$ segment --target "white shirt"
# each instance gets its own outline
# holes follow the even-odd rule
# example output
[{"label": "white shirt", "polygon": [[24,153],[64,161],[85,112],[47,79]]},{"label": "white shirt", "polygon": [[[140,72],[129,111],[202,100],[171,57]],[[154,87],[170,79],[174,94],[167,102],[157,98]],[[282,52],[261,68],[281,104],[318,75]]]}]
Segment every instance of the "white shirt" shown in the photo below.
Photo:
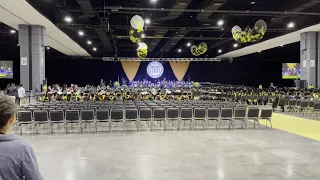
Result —
[{"label": "white shirt", "polygon": [[22,87],[21,86],[18,90],[18,97],[20,98],[24,98],[25,96],[25,89]]}]

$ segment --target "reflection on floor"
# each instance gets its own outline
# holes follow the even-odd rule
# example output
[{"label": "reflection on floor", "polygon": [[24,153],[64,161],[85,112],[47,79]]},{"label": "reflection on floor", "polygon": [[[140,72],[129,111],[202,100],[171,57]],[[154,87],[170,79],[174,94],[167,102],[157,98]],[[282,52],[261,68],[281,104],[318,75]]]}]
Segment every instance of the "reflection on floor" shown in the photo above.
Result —
[{"label": "reflection on floor", "polygon": [[[320,121],[303,118],[290,115],[286,115],[281,113],[273,113],[272,121],[273,127],[278,129],[292,133],[299,135],[316,140],[320,141]],[[264,124],[266,124],[265,123],[264,119],[259,123]]]},{"label": "reflection on floor", "polygon": [[[81,134],[25,135],[26,139],[33,145],[38,159],[40,168],[45,180],[162,180],[194,180],[198,179],[205,180],[290,180],[320,180],[320,142],[300,136],[274,129],[266,129],[262,127],[260,130],[214,130],[180,131],[128,132],[124,133],[120,132],[92,134],[86,133]],[[280,116],[275,114],[274,126],[281,128]]]}]

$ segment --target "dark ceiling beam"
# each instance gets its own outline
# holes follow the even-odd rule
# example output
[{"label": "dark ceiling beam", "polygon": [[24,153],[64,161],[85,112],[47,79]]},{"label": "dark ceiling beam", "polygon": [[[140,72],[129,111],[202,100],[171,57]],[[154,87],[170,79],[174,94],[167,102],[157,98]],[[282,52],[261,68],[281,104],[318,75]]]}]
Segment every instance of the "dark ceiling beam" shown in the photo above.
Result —
[{"label": "dark ceiling beam", "polygon": [[[181,39],[198,40],[215,40],[224,39],[228,39],[228,38],[212,37],[187,37],[181,36],[167,37],[151,36],[147,36],[143,39],[172,39],[170,38],[175,39],[181,40]],[[130,37],[128,36],[114,35],[115,38],[120,39],[129,39]]]},{"label": "dark ceiling beam", "polygon": [[306,12],[286,11],[248,11],[250,10],[245,11],[233,10],[215,10],[195,9],[175,9],[155,8],[146,8],[126,7],[105,7],[105,9],[113,11],[148,11],[167,12],[184,12],[203,13],[208,13],[212,14],[213,13],[236,14],[249,14],[256,15],[263,14],[282,15],[299,15],[316,16],[320,16],[320,13],[312,12]]}]

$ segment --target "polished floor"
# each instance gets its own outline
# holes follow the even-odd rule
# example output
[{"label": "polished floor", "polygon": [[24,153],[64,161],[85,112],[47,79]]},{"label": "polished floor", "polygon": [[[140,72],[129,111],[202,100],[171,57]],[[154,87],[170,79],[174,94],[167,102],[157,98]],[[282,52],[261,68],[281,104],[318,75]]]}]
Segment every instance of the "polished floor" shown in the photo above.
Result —
[{"label": "polished floor", "polygon": [[[42,174],[45,180],[152,180],[248,180],[320,180],[320,142],[301,136],[275,129],[268,129],[262,128],[258,130],[214,130],[180,131],[128,132],[124,133],[119,132],[92,134],[88,133],[80,134],[26,135],[24,136],[34,147]],[[273,126],[278,126],[276,120]]]}]

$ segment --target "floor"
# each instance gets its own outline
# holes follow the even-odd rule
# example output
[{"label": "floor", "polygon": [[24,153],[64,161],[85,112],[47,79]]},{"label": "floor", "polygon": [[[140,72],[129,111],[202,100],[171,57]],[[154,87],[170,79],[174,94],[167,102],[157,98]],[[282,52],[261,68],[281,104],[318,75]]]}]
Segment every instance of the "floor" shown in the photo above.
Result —
[{"label": "floor", "polygon": [[[320,180],[320,142],[301,136],[275,129],[268,129],[262,128],[258,130],[215,130],[179,131],[129,132],[123,133],[119,131],[108,133],[101,133],[38,135],[25,135],[25,137],[34,147],[42,174],[46,180],[162,180],[237,180]],[[283,118],[275,115],[273,123],[274,127],[278,128]]]}]

